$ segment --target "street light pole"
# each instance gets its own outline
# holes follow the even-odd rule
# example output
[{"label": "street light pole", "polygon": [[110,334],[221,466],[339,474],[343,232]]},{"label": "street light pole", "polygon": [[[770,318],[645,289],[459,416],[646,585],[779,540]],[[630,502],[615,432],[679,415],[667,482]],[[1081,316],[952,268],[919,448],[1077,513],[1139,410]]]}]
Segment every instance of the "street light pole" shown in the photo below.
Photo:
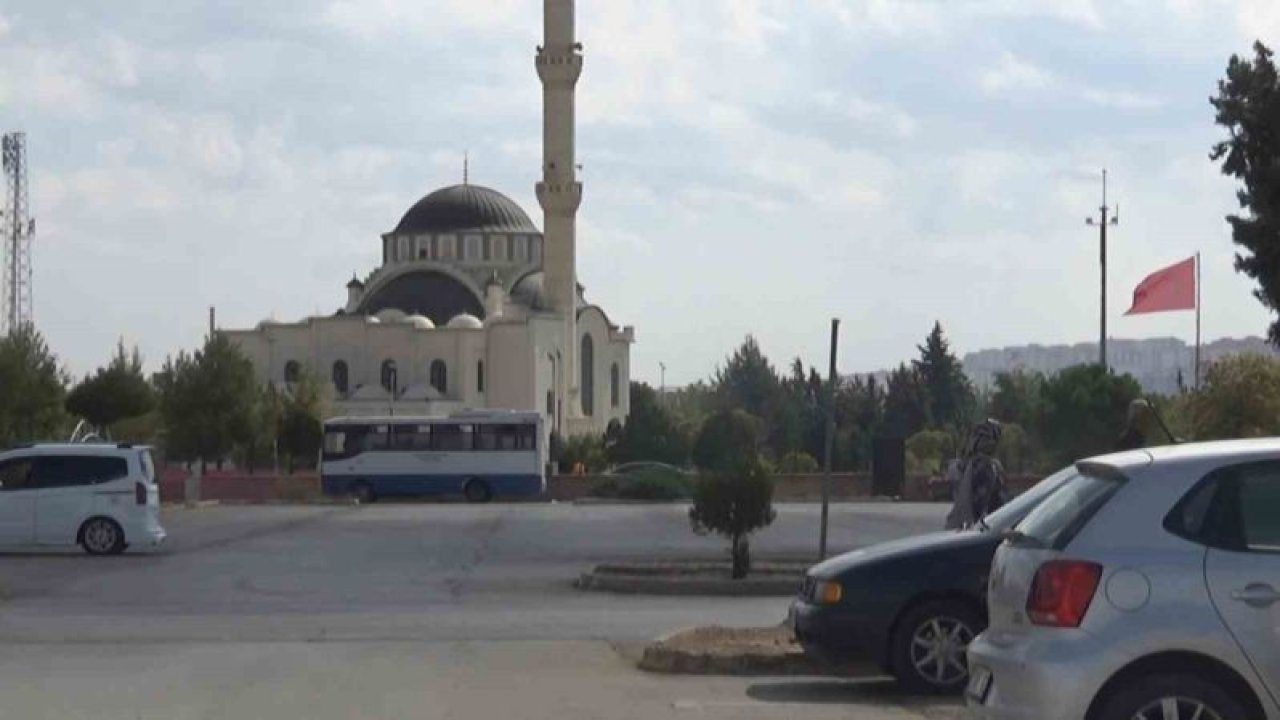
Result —
[{"label": "street light pole", "polygon": [[665,407],[666,403],[665,390],[665,378],[666,366],[664,362],[659,362],[660,368],[660,401],[662,406]]},{"label": "street light pole", "polygon": [[834,415],[837,381],[836,371],[839,319],[833,318],[831,322],[830,357],[824,443],[824,465],[822,485],[821,524],[820,530],[819,560],[823,560],[827,557],[829,506],[831,487],[832,456],[835,427]]},{"label": "street light pole", "polygon": [[1102,201],[1099,209],[1100,215],[1096,223],[1093,217],[1086,218],[1086,224],[1090,226],[1096,225],[1099,229],[1100,267],[1100,321],[1099,364],[1104,368],[1108,368],[1107,353],[1107,229],[1109,225],[1118,225],[1119,221],[1118,205],[1113,215],[1107,203],[1107,171],[1104,167],[1102,171]]}]

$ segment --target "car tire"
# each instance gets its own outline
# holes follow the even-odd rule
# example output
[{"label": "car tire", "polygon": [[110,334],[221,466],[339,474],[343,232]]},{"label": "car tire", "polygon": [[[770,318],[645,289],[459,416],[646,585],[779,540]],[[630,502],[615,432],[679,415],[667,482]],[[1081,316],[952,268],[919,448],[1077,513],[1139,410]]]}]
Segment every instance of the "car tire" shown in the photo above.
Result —
[{"label": "car tire", "polygon": [[466,500],[471,503],[486,503],[492,500],[493,492],[489,485],[483,480],[472,478],[465,483],[463,489]]},{"label": "car tire", "polygon": [[110,518],[97,517],[86,521],[80,532],[81,545],[87,554],[98,556],[119,554],[123,552],[126,546],[124,533],[120,525]]},{"label": "car tire", "polygon": [[967,661],[965,655],[968,643],[986,627],[983,617],[972,605],[962,600],[937,600],[923,603],[913,608],[900,618],[891,642],[890,667],[900,686],[912,693],[929,694],[957,694],[963,690],[968,680]]},{"label": "car tire", "polygon": [[1213,682],[1198,675],[1171,673],[1150,675],[1128,682],[1102,704],[1097,720],[1131,720],[1136,717],[1162,718],[1169,716],[1161,712],[1165,703],[1177,703],[1177,718],[1189,718],[1196,716],[1196,707],[1204,708],[1198,716],[1201,720],[1246,720],[1248,714],[1244,706],[1228,691]]},{"label": "car tire", "polygon": [[376,502],[377,496],[372,487],[367,481],[358,481],[352,487],[352,495],[358,504],[370,504]]}]

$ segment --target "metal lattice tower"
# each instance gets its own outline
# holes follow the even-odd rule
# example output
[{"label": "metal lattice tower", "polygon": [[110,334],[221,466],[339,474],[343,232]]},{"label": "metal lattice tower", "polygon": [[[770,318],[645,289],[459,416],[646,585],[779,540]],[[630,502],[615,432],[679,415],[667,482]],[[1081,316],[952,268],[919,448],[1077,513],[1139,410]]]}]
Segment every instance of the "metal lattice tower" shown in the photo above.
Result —
[{"label": "metal lattice tower", "polygon": [[0,278],[0,333],[8,333],[33,322],[31,242],[35,231],[35,223],[29,213],[28,176],[25,132],[11,132],[0,137],[0,158],[5,178],[5,193],[0,227],[4,248],[3,278]]}]

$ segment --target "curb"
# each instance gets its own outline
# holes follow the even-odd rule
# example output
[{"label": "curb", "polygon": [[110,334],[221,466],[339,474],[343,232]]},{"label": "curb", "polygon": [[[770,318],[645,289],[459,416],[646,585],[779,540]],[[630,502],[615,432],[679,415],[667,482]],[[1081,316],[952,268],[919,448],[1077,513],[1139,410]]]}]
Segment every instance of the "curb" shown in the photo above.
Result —
[{"label": "curb", "polygon": [[802,576],[749,577],[739,580],[712,578],[662,577],[598,573],[594,572],[583,573],[575,584],[581,590],[600,591],[624,594],[642,594],[684,596],[698,595],[709,596],[763,597],[789,597],[797,594],[802,582]]},{"label": "curb", "polygon": [[644,506],[675,505],[688,505],[691,501],[686,498],[670,500],[637,500],[617,498],[604,498],[580,497],[572,500],[572,504],[576,506]]},{"label": "curb", "polygon": [[638,668],[647,672],[662,674],[749,676],[773,675],[837,675],[842,674],[835,669],[819,665],[800,653],[792,653],[768,655],[756,653],[716,654],[672,649],[656,643],[646,646],[640,660],[637,664]]}]

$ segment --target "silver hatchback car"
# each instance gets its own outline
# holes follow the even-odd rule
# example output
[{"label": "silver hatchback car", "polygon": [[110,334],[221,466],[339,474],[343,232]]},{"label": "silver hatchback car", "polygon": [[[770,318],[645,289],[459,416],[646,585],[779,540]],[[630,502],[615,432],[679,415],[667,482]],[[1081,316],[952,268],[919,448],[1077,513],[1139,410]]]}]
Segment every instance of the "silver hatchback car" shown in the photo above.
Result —
[{"label": "silver hatchback car", "polygon": [[968,646],[970,680],[966,693],[972,716],[994,720],[1280,720],[1280,470],[1280,438],[1173,446],[1114,454],[1079,463],[1074,477],[1012,530],[994,557],[988,589],[990,627]]}]

